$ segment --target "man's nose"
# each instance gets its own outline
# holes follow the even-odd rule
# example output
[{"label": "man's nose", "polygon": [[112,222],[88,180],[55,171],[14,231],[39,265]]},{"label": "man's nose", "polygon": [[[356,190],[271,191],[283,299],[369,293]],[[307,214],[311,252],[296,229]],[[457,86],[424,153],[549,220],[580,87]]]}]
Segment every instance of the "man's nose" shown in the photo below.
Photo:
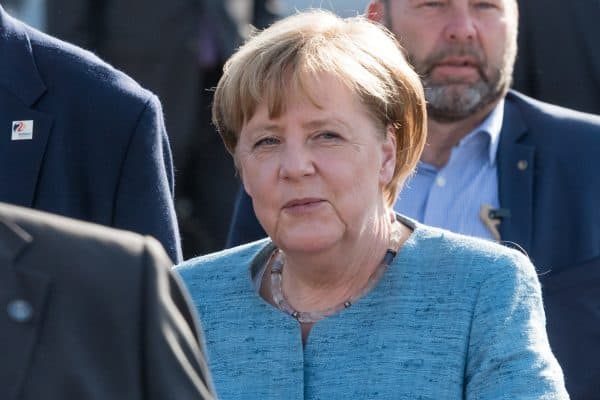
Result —
[{"label": "man's nose", "polygon": [[469,42],[475,40],[477,33],[476,24],[474,19],[469,10],[468,6],[457,6],[452,8],[448,15],[448,21],[447,19],[444,33],[447,40],[453,42]]}]

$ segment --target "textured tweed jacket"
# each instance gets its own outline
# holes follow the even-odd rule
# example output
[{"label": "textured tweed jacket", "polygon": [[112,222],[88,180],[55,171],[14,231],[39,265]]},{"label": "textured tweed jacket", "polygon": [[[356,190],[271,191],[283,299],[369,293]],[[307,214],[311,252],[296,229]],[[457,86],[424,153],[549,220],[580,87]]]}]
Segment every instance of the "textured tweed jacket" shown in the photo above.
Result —
[{"label": "textured tweed jacket", "polygon": [[225,399],[567,399],[561,370],[549,348],[538,280],[532,264],[520,253],[483,241],[416,224],[414,231],[375,288],[349,308],[314,325],[304,348],[297,320],[271,306],[260,297],[252,284],[251,275],[261,268],[273,249],[273,244],[267,239],[188,261],[176,267],[192,295],[205,329],[209,362],[217,394]]}]

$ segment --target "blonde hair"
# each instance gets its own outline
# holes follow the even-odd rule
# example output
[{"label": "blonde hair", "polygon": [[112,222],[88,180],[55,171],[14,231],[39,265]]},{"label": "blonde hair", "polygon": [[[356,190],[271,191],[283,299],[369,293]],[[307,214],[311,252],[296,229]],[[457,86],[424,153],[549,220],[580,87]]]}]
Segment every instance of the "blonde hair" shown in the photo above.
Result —
[{"label": "blonde hair", "polygon": [[387,206],[393,205],[403,182],[413,170],[420,156],[426,140],[426,108],[422,85],[418,76],[406,61],[401,49],[389,31],[362,17],[343,19],[328,12],[313,10],[288,17],[250,38],[225,64],[224,72],[217,86],[212,110],[213,122],[221,136],[228,151],[234,156],[240,132],[244,124],[250,120],[259,104],[266,100],[270,116],[275,119],[284,112],[290,88],[307,88],[306,82],[315,78],[316,73],[325,73],[339,80],[358,96],[385,135],[389,125],[394,128],[397,145],[397,161],[393,177],[384,190]]}]

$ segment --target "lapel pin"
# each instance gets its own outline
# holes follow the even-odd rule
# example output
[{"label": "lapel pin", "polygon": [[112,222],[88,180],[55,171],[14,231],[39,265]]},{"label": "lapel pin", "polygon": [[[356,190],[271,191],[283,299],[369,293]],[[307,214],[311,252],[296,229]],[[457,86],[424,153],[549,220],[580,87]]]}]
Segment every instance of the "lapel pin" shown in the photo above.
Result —
[{"label": "lapel pin", "polygon": [[499,230],[499,226],[503,219],[510,218],[511,214],[510,209],[500,208],[496,209],[487,204],[483,204],[480,209],[479,215],[481,220],[489,231],[490,231],[493,237],[496,241],[500,241],[501,239]]},{"label": "lapel pin", "polygon": [[32,140],[33,136],[33,132],[34,120],[21,120],[19,121],[12,121],[12,133],[11,140],[15,141],[18,140]]}]

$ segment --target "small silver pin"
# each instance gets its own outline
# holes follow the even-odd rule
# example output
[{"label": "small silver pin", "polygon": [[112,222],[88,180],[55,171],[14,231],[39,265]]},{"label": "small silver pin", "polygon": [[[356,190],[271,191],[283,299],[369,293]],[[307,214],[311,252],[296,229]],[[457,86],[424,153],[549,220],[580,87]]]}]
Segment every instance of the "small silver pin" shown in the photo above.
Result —
[{"label": "small silver pin", "polygon": [[11,134],[12,132],[11,139],[12,141],[23,140],[32,140],[33,138],[34,120],[18,120],[16,121],[12,121]]}]

